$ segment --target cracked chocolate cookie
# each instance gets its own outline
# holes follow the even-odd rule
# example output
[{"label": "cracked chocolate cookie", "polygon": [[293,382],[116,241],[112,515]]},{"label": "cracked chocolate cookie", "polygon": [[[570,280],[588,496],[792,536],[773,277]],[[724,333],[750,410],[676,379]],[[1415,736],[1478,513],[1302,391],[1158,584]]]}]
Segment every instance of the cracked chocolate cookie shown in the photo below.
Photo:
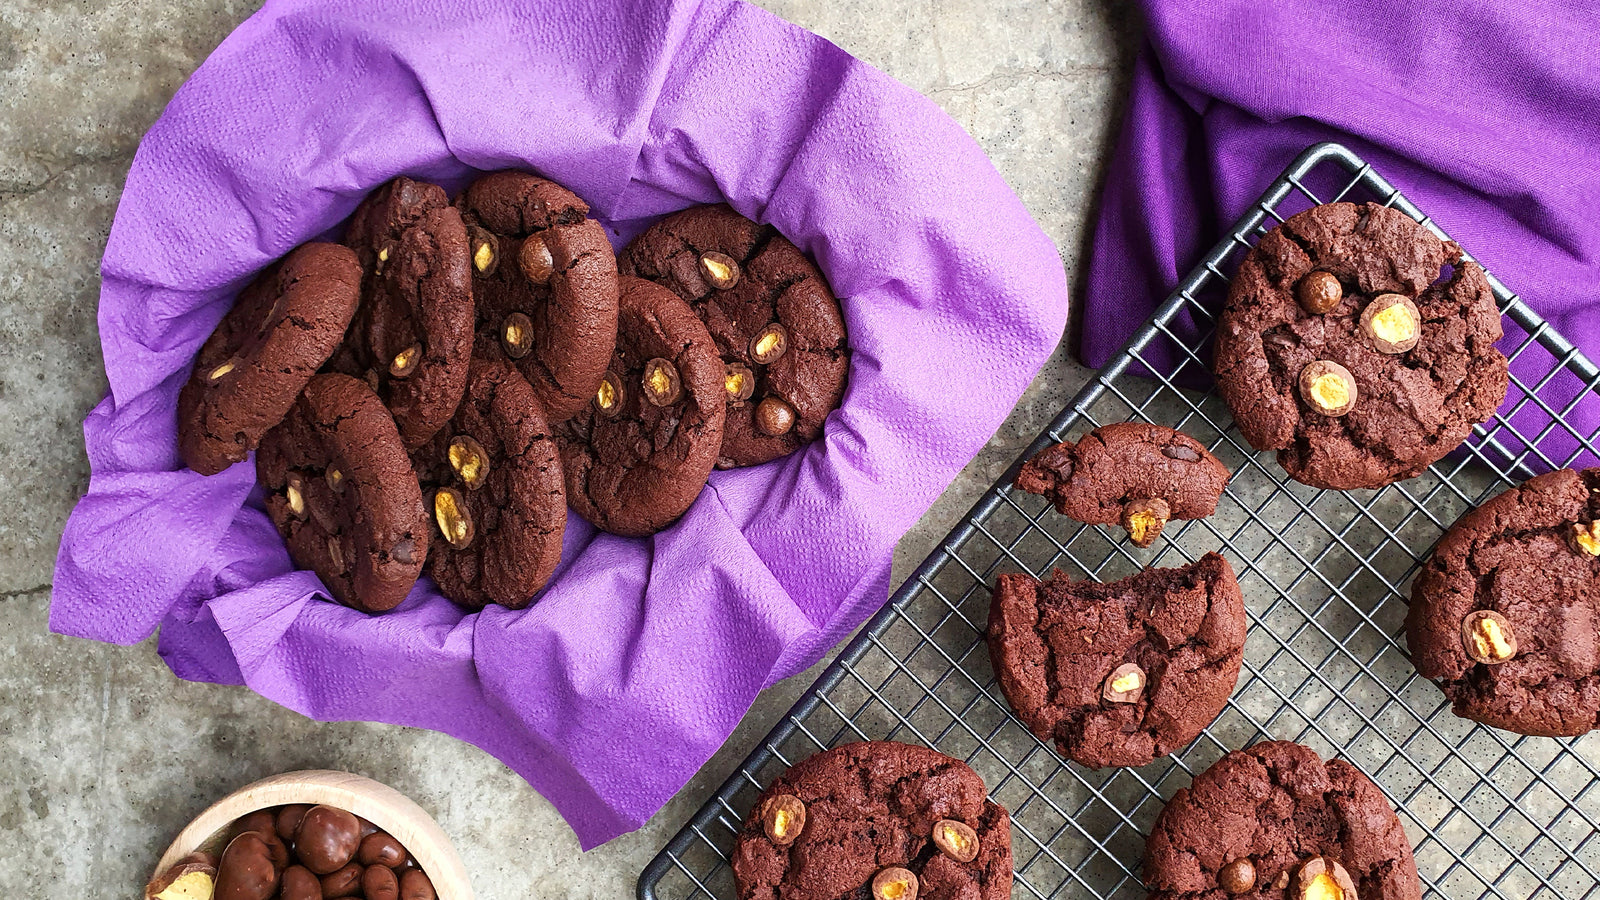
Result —
[{"label": "cracked chocolate cookie", "polygon": [[283,422],[264,436],[256,459],[258,479],[267,492],[266,512],[285,539],[295,566],[315,572],[338,602],[369,612],[388,611],[403,601],[422,570],[429,548],[429,528],[418,484],[392,416],[369,386],[356,378],[332,373],[315,376]]},{"label": "cracked chocolate cookie", "polygon": [[460,409],[430,443],[411,455],[435,526],[427,569],[446,598],[475,609],[493,602],[514,609],[525,607],[546,583],[560,560],[567,506],[559,453],[534,390],[509,362],[474,359]]},{"label": "cracked chocolate cookie", "polygon": [[756,224],[725,205],[694,207],[664,219],[639,236],[618,259],[622,272],[662,283],[690,303],[709,330],[726,366],[723,383],[728,410],[719,468],[756,465],[784,456],[821,435],[826,416],[840,404],[848,375],[849,355],[842,311],[823,275],[795,245],[770,226]]},{"label": "cracked chocolate cookie", "polygon": [[1299,213],[1265,235],[1241,262],[1219,321],[1215,358],[1216,382],[1244,436],[1257,450],[1275,450],[1280,464],[1292,478],[1314,487],[1338,489],[1377,488],[1415,475],[1462,444],[1474,425],[1489,419],[1506,394],[1507,360],[1493,345],[1502,335],[1500,318],[1482,268],[1403,213],[1374,204],[1332,203]]},{"label": "cracked chocolate cookie", "polygon": [[1060,513],[1081,522],[1098,525],[1121,524],[1137,547],[1149,547],[1170,519],[1195,519],[1211,516],[1232,473],[1198,441],[1177,430],[1156,425],[1130,422],[1103,426],[1087,433],[1075,444],[1067,441],[1045,449],[1026,462],[1015,479],[1017,489],[1047,497]]},{"label": "cracked chocolate cookie", "polygon": [[308,242],[267,268],[240,293],[234,306],[203,345],[190,378],[181,391],[178,399],[179,451],[186,465],[203,475],[212,475],[245,458],[267,431],[283,419],[306,384],[338,348],[359,302],[360,269],[354,254],[340,245]]},{"label": "cracked chocolate cookie", "polygon": [[1187,745],[1220,714],[1238,681],[1247,622],[1241,594],[1230,564],[1217,553],[1211,553],[1181,568],[1151,568],[1115,583],[1071,582],[1059,572],[1044,583],[1023,574],[1001,574],[992,598],[986,639],[1001,689],[1017,715],[1040,740],[1053,741],[1061,755],[1092,768],[1143,765]]},{"label": "cracked chocolate cookie", "polygon": [[600,222],[589,217],[589,207],[579,197],[554,182],[524,172],[506,171],[483,176],[468,187],[455,201],[469,230],[477,310],[477,354],[489,358],[512,358],[539,398],[552,425],[569,419],[592,398],[615,345],[618,309],[617,260]]},{"label": "cracked chocolate cookie", "polygon": [[964,763],[926,748],[886,741],[855,743],[816,754],[791,768],[759,797],[736,840],[732,864],[740,900],[838,900],[843,897],[882,900],[1007,900],[1012,894],[1012,856],[1007,810],[987,799],[984,781]]},{"label": "cracked chocolate cookie", "polygon": [[1526,735],[1577,736],[1600,727],[1600,468],[1580,471],[1560,470],[1537,476],[1467,512],[1446,532],[1414,583],[1406,625],[1411,655],[1420,674],[1438,683],[1459,716]]},{"label": "cracked chocolate cookie", "polygon": [[1271,900],[1421,900],[1421,887],[1412,851],[1400,821],[1379,788],[1356,768],[1338,758],[1325,762],[1311,750],[1294,742],[1261,742],[1247,749],[1228,753],[1174,794],[1158,817],[1147,842],[1144,875],[1152,900],[1220,900],[1239,895]]},{"label": "cracked chocolate cookie", "polygon": [[721,445],[726,412],[722,398],[723,366],[709,333],[687,304],[665,288],[643,279],[622,277],[617,342],[610,364],[590,402],[574,417],[556,428],[570,507],[603,531],[626,536],[645,536],[671,525],[690,507],[706,483]]},{"label": "cracked chocolate cookie", "polygon": [[329,365],[331,370],[366,379],[391,411],[407,449],[425,444],[454,413],[463,391],[471,358],[474,313],[466,228],[441,187],[399,177],[381,187],[365,199],[354,214],[344,242],[356,252],[364,271],[362,304],[345,346]]}]

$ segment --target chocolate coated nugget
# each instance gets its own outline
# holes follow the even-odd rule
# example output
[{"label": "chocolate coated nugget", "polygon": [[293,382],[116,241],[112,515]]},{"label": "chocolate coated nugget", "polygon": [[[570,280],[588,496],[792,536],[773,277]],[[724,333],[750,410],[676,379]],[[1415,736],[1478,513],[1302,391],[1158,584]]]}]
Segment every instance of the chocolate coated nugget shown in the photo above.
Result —
[{"label": "chocolate coated nugget", "polygon": [[1414,583],[1406,626],[1411,654],[1419,672],[1438,683],[1459,716],[1527,735],[1577,736],[1600,727],[1600,468],[1580,471],[1559,470],[1534,477],[1464,514],[1446,533]]},{"label": "chocolate coated nugget", "polygon": [[1258,450],[1276,450],[1279,463],[1292,478],[1315,487],[1339,489],[1375,488],[1416,475],[1460,445],[1475,424],[1488,420],[1504,397],[1508,380],[1506,359],[1493,345],[1502,335],[1500,318],[1482,268],[1403,213],[1377,205],[1340,202],[1302,211],[1265,235],[1246,256],[1234,278],[1218,326],[1214,368],[1218,387],[1246,439]]},{"label": "chocolate coated nugget", "polygon": [[355,255],[345,247],[322,242],[302,245],[262,272],[239,296],[235,304],[201,348],[191,377],[180,393],[178,404],[179,448],[186,466],[208,476],[244,459],[257,446],[263,434],[282,420],[304,387],[337,349],[358,306],[361,273]]},{"label": "chocolate coated nugget", "polygon": [[429,529],[419,486],[394,421],[379,399],[363,381],[331,372],[313,378],[285,420],[264,437],[256,459],[258,479],[268,492],[267,513],[286,541],[295,566],[315,572],[338,602],[369,612],[387,611],[402,602],[421,572],[429,547]]},{"label": "chocolate coated nugget", "polygon": [[771,227],[755,223],[723,205],[690,208],[662,220],[635,239],[618,259],[622,271],[666,285],[690,304],[709,329],[725,364],[724,389],[728,410],[719,468],[756,465],[788,454],[820,436],[826,416],[840,404],[849,370],[849,352],[841,308],[820,271],[794,244]]}]

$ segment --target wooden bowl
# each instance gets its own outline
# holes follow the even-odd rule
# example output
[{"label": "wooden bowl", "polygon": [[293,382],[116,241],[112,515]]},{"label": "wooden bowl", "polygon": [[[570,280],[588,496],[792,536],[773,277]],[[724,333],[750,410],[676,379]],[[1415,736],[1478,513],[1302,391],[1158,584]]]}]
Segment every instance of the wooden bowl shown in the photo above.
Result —
[{"label": "wooden bowl", "polygon": [[473,900],[474,896],[463,864],[445,833],[419,805],[389,786],[358,775],[330,770],[307,770],[276,775],[245,786],[211,805],[182,830],[158,863],[152,878],[162,875],[186,855],[201,849],[220,854],[227,830],[237,820],[256,810],[291,804],[321,804],[344,809],[366,819],[401,842],[430,879],[440,900]]}]

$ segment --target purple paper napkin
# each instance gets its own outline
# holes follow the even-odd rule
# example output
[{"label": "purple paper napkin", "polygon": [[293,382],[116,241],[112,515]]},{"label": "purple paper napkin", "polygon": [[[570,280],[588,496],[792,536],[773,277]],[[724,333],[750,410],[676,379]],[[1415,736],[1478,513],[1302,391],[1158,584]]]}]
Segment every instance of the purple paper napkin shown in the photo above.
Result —
[{"label": "purple paper napkin", "polygon": [[[180,677],[245,685],[312,718],[375,720],[441,730],[494,753],[554,802],[588,848],[641,825],[716,751],[762,687],[802,670],[885,601],[892,547],[995,430],[1061,337],[1068,302],[1059,255],[971,139],[932,103],[819,38],[744,3],[715,0],[482,0],[270,0],[192,76],[139,147],[107,247],[99,322],[111,393],[84,423],[93,479],[66,527],[57,566],[50,627],[61,633],[130,644],[161,628],[160,652]],[[423,582],[395,613],[372,618],[326,601],[313,574],[295,571],[264,513],[248,462],[206,479],[180,467],[175,448],[175,398],[199,346],[252,274],[303,240],[333,235],[366,192],[401,172],[459,188],[475,170],[530,167],[580,193],[623,241],[666,212],[725,198],[742,213],[775,225],[818,260],[842,300],[854,355],[847,394],[820,442],[769,466],[718,473],[682,522],[649,540],[619,539],[570,519],[562,567],[534,607],[465,614]]]},{"label": "purple paper napkin", "polygon": [[[1240,0],[1142,0],[1147,30],[1117,151],[1112,158],[1090,260],[1081,353],[1088,365],[1101,366],[1296,155],[1320,140],[1340,141],[1371,163],[1559,331],[1595,359],[1600,348],[1600,18],[1582,5],[1536,0],[1485,3],[1480,0],[1317,0],[1288,4]],[[1582,389],[1576,378],[1565,374],[1537,389],[1540,400],[1558,411]],[[1532,386],[1554,364],[1550,354],[1537,350],[1513,362],[1512,371]],[[1536,403],[1526,403],[1514,421],[1522,435],[1534,437],[1550,422]],[[1599,404],[1588,398],[1565,415],[1586,435],[1600,425]],[[1558,464],[1578,446],[1558,426],[1538,444]],[[1516,348],[1522,332],[1508,327],[1507,352]],[[1526,399],[1515,386],[1503,411]]]}]

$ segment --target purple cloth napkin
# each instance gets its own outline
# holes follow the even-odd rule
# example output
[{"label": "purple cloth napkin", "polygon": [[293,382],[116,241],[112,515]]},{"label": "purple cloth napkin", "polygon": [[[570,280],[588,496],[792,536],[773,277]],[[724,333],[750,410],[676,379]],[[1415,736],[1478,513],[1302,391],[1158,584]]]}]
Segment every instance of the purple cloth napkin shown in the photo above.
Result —
[{"label": "purple cloth napkin", "polygon": [[[1068,308],[1059,255],[973,141],[932,103],[817,37],[751,6],[727,0],[480,0],[269,0],[190,79],[140,145],[105,252],[99,324],[111,393],[85,421],[92,484],[66,526],[57,566],[50,627],[61,633],[130,644],[161,628],[159,651],[179,677],[239,684],[314,718],[375,720],[439,730],[476,744],[504,761],[559,807],[586,849],[641,825],[719,748],[761,688],[804,669],[885,601],[892,547],[995,430],[1060,339]],[[477,170],[531,167],[581,194],[623,241],[666,212],[725,198],[742,213],[775,225],[818,260],[842,300],[854,355],[848,390],[822,441],[769,466],[718,473],[682,522],[649,540],[617,539],[570,519],[561,569],[533,608],[465,613],[438,595],[426,578],[396,612],[372,618],[326,601],[313,574],[295,571],[264,513],[248,462],[206,479],[180,467],[175,448],[175,397],[198,348],[252,274],[302,241],[333,235],[366,192],[401,172],[459,188]]]},{"label": "purple cloth napkin", "polygon": [[[1541,0],[1487,3],[1476,0],[1316,0],[1288,5],[1245,0],[1142,0],[1147,27],[1120,141],[1110,167],[1090,259],[1080,352],[1088,365],[1101,366],[1296,155],[1320,140],[1340,141],[1371,163],[1564,335],[1595,359],[1600,351],[1600,106],[1600,18],[1578,5]],[[1563,376],[1537,389],[1540,398],[1558,410],[1582,389],[1575,377]],[[1512,372],[1532,384],[1554,363],[1549,354],[1535,350],[1513,364]],[[1538,445],[1558,463],[1577,446],[1558,429]],[[1522,435],[1536,436],[1548,421],[1534,404],[1514,420]],[[1600,421],[1591,398],[1567,415],[1588,435]],[[1520,343],[1521,331],[1508,326],[1507,352]],[[1514,386],[1503,411],[1525,398]]]}]

